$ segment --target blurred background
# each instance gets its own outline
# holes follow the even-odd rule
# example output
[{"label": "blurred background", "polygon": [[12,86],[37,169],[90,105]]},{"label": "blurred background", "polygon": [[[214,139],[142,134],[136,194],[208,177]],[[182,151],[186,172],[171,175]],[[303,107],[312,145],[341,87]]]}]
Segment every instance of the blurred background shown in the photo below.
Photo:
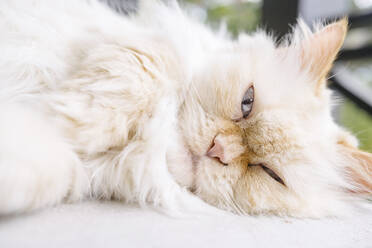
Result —
[{"label": "blurred background", "polygon": [[[301,17],[309,24],[320,20],[328,22],[345,16],[349,17],[349,31],[344,45],[330,76],[330,87],[336,90],[340,104],[335,108],[334,115],[335,119],[359,138],[362,149],[372,152],[372,0],[179,0],[180,4],[184,6],[190,14],[216,28],[220,26],[221,22],[226,23],[228,29],[234,36],[241,31],[252,32],[258,28],[264,28],[274,33],[279,39],[290,31],[291,26],[295,25],[297,17]],[[127,12],[136,9],[136,0],[101,0],[106,2],[117,10]]]}]

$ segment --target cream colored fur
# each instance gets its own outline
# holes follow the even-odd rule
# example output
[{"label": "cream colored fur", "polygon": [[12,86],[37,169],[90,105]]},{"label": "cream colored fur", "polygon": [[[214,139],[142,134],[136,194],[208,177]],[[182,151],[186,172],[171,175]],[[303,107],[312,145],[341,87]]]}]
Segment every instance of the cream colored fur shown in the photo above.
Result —
[{"label": "cream colored fur", "polygon": [[[300,24],[289,43],[277,48],[271,38],[262,32],[249,36],[242,34],[237,41],[216,33],[187,17],[177,6],[169,7],[147,1],[140,6],[140,13],[134,17],[119,16],[98,2],[79,0],[52,1],[48,0],[0,1],[0,111],[0,214],[17,213],[52,205],[65,201],[75,201],[92,197],[102,199],[116,199],[143,205],[150,204],[169,211],[212,211],[199,198],[217,207],[242,214],[272,213],[282,215],[318,217],[345,213],[353,203],[358,191],[369,192],[365,182],[371,182],[369,154],[363,153],[363,163],[358,162],[359,157],[355,139],[335,124],[330,116],[331,102],[330,91],[325,88],[325,77],[346,34],[346,22],[338,22],[314,34],[304,24]],[[246,89],[253,84],[255,88],[254,110],[248,119],[239,119],[241,99]],[[211,143],[218,138],[223,145],[228,167],[206,156]],[[248,168],[248,163],[265,163],[284,180],[285,185],[279,184],[259,168]]]}]

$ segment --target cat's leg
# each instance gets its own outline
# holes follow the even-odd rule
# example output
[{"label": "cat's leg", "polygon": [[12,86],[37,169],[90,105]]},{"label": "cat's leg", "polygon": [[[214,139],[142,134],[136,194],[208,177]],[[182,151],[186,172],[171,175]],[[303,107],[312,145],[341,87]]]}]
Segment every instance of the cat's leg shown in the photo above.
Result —
[{"label": "cat's leg", "polygon": [[177,130],[176,118],[177,114],[177,103],[174,98],[167,96],[155,103],[154,110],[150,117],[137,122],[135,137],[121,150],[104,153],[87,161],[87,165],[91,169],[92,179],[92,191],[94,195],[100,198],[124,200],[122,201],[139,203],[141,205],[151,204],[171,214],[179,214],[185,211],[211,211],[210,207],[186,190],[186,185],[180,186],[173,177],[169,171],[170,163],[183,163],[181,164],[173,165],[173,172],[177,166],[190,166],[189,169],[184,168],[183,177],[184,181],[191,181],[192,165],[191,159],[187,158],[182,154],[174,154],[170,157],[168,152],[174,152],[178,144],[176,144]]},{"label": "cat's leg", "polygon": [[77,156],[54,127],[45,120],[41,114],[16,104],[0,104],[0,111],[0,215],[4,214],[17,213],[59,203],[64,200],[77,200],[82,198],[89,188],[88,180]]}]

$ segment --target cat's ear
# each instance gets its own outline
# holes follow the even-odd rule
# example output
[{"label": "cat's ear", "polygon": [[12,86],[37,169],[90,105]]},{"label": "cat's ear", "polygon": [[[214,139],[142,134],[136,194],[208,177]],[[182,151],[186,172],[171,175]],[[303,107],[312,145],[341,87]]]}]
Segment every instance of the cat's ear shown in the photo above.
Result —
[{"label": "cat's ear", "polygon": [[362,151],[348,144],[340,143],[342,156],[345,160],[346,164],[346,176],[349,182],[353,187],[351,191],[355,193],[372,193],[372,154],[367,152]]},{"label": "cat's ear", "polygon": [[341,47],[344,41],[347,31],[348,22],[346,18],[345,18],[324,27],[318,31],[302,41],[300,47],[300,57],[302,65],[302,68],[308,70],[310,74],[315,82],[315,89],[316,93],[319,93],[321,89],[325,87],[326,78]]}]

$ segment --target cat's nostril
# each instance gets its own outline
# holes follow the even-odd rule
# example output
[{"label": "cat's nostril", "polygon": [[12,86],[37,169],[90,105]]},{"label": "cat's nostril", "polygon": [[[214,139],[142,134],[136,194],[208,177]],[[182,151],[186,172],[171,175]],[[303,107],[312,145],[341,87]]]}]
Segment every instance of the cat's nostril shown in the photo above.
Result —
[{"label": "cat's nostril", "polygon": [[211,147],[207,152],[206,154],[208,157],[218,159],[220,163],[221,163],[226,166],[227,164],[224,160],[224,149],[220,142],[217,140],[215,138]]}]

